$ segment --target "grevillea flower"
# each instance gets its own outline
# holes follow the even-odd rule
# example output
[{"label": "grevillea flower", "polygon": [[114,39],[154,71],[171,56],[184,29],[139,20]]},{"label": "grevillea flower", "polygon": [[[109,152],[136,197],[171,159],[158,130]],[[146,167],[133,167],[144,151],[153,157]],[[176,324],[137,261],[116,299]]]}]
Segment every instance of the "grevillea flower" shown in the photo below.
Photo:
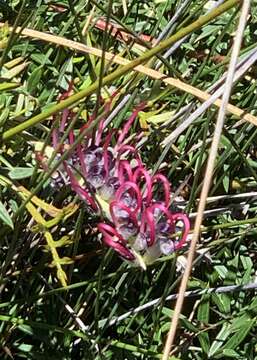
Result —
[{"label": "grevillea flower", "polygon": [[[97,132],[86,135],[83,143],[79,144],[68,160],[64,162],[63,166],[71,188],[97,213],[102,215],[104,221],[98,224],[98,229],[102,233],[104,243],[115,250],[123,258],[143,267],[152,262],[161,255],[168,255],[181,248],[185,243],[190,227],[188,217],[182,213],[176,213],[170,210],[170,185],[168,180],[164,175],[159,173],[152,175],[145,167],[136,148],[126,140],[130,129],[140,110],[146,106],[143,103],[136,107],[120,132],[113,130],[105,131],[106,121],[104,116],[99,122]],[[60,146],[60,138],[73,115],[69,110],[65,110],[62,114],[59,127],[53,130],[53,145],[61,154],[66,146],[71,146],[75,138],[73,130],[69,132],[67,143]],[[104,104],[104,115],[110,111],[112,99]],[[94,118],[93,115],[81,130],[90,125]],[[174,234],[178,232],[182,233],[179,237]]]},{"label": "grevillea flower", "polygon": [[[115,250],[123,257],[140,265],[144,268],[150,263],[162,255],[168,255],[181,248],[185,243],[190,228],[190,224],[187,216],[182,213],[175,213],[170,210],[170,186],[166,177],[162,174],[158,174],[151,176],[141,163],[133,169],[128,170],[128,163],[126,163],[126,167],[121,165],[118,173],[119,185],[114,198],[109,204],[112,225],[105,223],[99,223],[98,228],[102,233],[104,238],[104,242]],[[154,187],[159,193],[161,189],[163,199],[159,196],[154,197]],[[179,238],[171,236],[180,230],[182,234]]]},{"label": "grevillea flower", "polygon": [[[76,147],[76,151],[71,155],[68,161],[64,162],[64,168],[69,177],[71,187],[94,211],[103,213],[105,217],[111,219],[109,207],[109,203],[113,200],[116,192],[120,185],[120,180],[118,175],[121,167],[130,168],[130,162],[123,160],[124,156],[133,160],[141,164],[138,154],[133,146],[126,144],[125,138],[138,113],[146,104],[141,104],[135,109],[120,133],[114,130],[104,133],[105,123],[105,118],[100,120],[97,131],[94,135],[90,134],[85,136],[84,142]],[[64,130],[64,124],[67,120],[69,115],[62,115],[60,127],[53,132],[54,138],[53,142],[56,149],[59,146],[58,139]],[[71,145],[74,141],[74,134],[72,130],[68,137],[66,146]],[[105,104],[104,111],[105,113],[110,110],[111,101]],[[87,128],[93,120],[93,116],[86,125]],[[111,144],[112,140],[117,143],[113,146]],[[84,127],[79,131],[84,131]],[[65,143],[62,147],[64,149]]]}]

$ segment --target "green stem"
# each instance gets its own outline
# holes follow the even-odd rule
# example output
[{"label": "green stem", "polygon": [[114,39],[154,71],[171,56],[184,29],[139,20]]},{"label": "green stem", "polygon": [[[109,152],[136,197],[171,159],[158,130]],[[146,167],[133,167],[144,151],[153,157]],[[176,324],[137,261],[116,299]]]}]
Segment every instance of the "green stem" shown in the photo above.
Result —
[{"label": "green stem", "polygon": [[255,218],[251,218],[243,220],[237,220],[226,223],[202,227],[201,230],[203,232],[214,230],[230,228],[237,226],[253,224],[257,223],[257,217],[253,217]]},{"label": "green stem", "polygon": [[[257,217],[253,217],[255,218],[251,218],[243,220],[236,220],[225,223],[207,226],[202,226],[201,228],[201,232],[207,232],[215,230],[225,229],[229,229],[233,227],[238,227],[242,225],[246,225],[255,224],[257,223]],[[177,231],[179,232],[173,233],[170,237],[171,239],[176,238],[176,237],[181,235],[181,231]],[[194,232],[191,229],[189,233],[191,234]]]},{"label": "green stem", "polygon": [[55,332],[65,334],[66,336],[68,335],[72,337],[77,337],[81,338],[85,340],[88,340],[89,338],[88,334],[76,330],[72,330],[64,328],[58,326],[45,323],[36,322],[27,320],[17,317],[2,315],[0,315],[0,321],[3,322],[9,322],[17,326],[22,325],[26,325],[32,327],[30,328],[42,329],[40,330]]},{"label": "green stem", "polygon": [[[102,86],[112,83],[114,80],[125,74],[137,66],[145,62],[164,50],[185,36],[200,28],[223,13],[241,2],[240,0],[229,0],[210,12],[179,31],[167,39],[163,41],[157,46],[147,51],[141,56],[113,72],[102,79]],[[52,106],[43,112],[33,117],[19,125],[12,128],[4,132],[1,139],[4,141],[48,118],[54,114],[77,103],[79,101],[95,92],[99,86],[99,81],[96,81],[87,88]]]}]

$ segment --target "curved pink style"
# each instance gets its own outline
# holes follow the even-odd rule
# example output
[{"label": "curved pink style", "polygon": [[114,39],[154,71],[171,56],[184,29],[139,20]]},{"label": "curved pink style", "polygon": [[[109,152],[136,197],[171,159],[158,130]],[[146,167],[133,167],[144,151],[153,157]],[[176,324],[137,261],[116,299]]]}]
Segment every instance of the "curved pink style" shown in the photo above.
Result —
[{"label": "curved pink style", "polygon": [[125,181],[125,182],[121,184],[115,195],[115,199],[119,202],[121,201],[121,198],[124,193],[130,189],[133,189],[135,194],[136,194],[137,199],[136,200],[136,207],[137,208],[133,209],[134,214],[135,212],[136,214],[141,207],[142,205],[142,196],[140,191],[138,187],[134,182],[130,181]]},{"label": "curved pink style", "polygon": [[69,166],[65,163],[64,162],[65,169],[69,177],[70,177],[71,187],[80,197],[84,200],[96,211],[98,210],[98,207],[95,201],[91,195],[89,194],[87,190],[82,188],[80,184],[78,182],[76,178],[73,174]]},{"label": "curved pink style", "polygon": [[142,163],[139,155],[137,150],[134,146],[125,144],[124,144],[120,146],[115,146],[117,153],[118,153],[117,160],[120,161],[121,156],[125,153],[127,152],[127,157],[130,153],[131,154],[135,156],[136,154],[136,159],[138,163],[138,165],[142,165]]},{"label": "curved pink style", "polygon": [[107,134],[103,147],[103,151],[104,165],[105,170],[107,175],[109,171],[108,154],[108,148],[110,144],[112,138],[114,134],[114,131],[110,131],[109,134]]},{"label": "curved pink style", "polygon": [[131,127],[139,112],[139,111],[143,110],[146,106],[146,103],[144,102],[142,103],[136,107],[136,108],[132,113],[132,114],[129,118],[127,122],[124,126],[123,129],[120,134],[117,141],[117,145],[119,146],[124,140]]},{"label": "curved pink style", "polygon": [[77,154],[79,158],[83,176],[86,177],[87,175],[86,166],[84,160],[84,156],[81,144],[78,144],[77,149]]},{"label": "curved pink style", "polygon": [[188,218],[185,214],[181,213],[176,213],[172,215],[175,222],[180,221],[180,220],[183,221],[184,225],[183,233],[181,239],[177,245],[175,247],[176,250],[178,250],[182,248],[186,242],[186,239],[188,234],[190,230],[190,223]]},{"label": "curved pink style", "polygon": [[142,215],[140,230],[140,233],[142,233],[146,234],[147,232],[147,228],[149,228],[149,231],[150,239],[149,241],[147,236],[146,239],[148,247],[152,246],[154,244],[155,240],[155,222],[153,214],[150,210],[151,209],[146,209],[144,213]]},{"label": "curved pink style", "polygon": [[[99,223],[98,226],[99,231],[103,234],[104,238],[104,242],[110,247],[111,247],[116,251],[123,257],[131,261],[133,261],[135,258],[131,251],[125,246],[119,241],[121,241],[120,239],[121,237],[115,229],[108,225],[104,223]],[[116,237],[117,241],[115,239]]]},{"label": "curved pink style", "polygon": [[158,181],[162,183],[164,191],[165,201],[165,206],[168,207],[169,207],[170,203],[170,184],[167,178],[163,175],[158,173],[159,174],[155,174],[152,178],[152,186],[158,182]]},{"label": "curved pink style", "polygon": [[[120,132],[116,129],[105,131],[106,125],[106,116],[111,110],[113,99],[119,92],[115,91],[106,102],[101,97],[101,114],[97,129],[92,127],[92,123],[96,118],[96,112],[89,116],[88,122],[78,130],[82,132],[90,127],[90,132],[85,135],[83,142],[77,145],[75,152],[68,161],[62,163],[68,176],[71,187],[95,212],[99,212],[101,201],[97,201],[98,196],[103,199],[108,207],[102,214],[109,218],[108,213],[110,214],[110,223],[100,222],[97,226],[103,237],[103,241],[107,246],[111,247],[122,257],[131,261],[135,260],[137,250],[143,257],[149,248],[157,246],[152,253],[161,253],[166,254],[166,250],[162,248],[163,243],[166,247],[166,239],[172,246],[173,242],[169,237],[169,232],[174,235],[177,221],[183,221],[182,235],[178,241],[174,240],[174,244],[167,252],[181,249],[184,245],[190,228],[189,218],[183,213],[173,213],[170,209],[171,193],[170,184],[167,178],[160,173],[153,175],[147,170],[142,161],[138,150],[134,144],[128,140],[128,134],[139,112],[146,107],[147,103],[143,102],[134,108],[131,114]],[[60,138],[74,116],[70,110],[65,109],[59,118],[55,115],[54,119],[58,120],[59,128],[54,128],[52,134],[53,146],[61,155],[66,148],[66,144],[70,145],[74,143],[75,137],[73,130],[70,131],[64,145],[60,143]],[[73,84],[69,84],[69,90],[60,96],[60,100],[66,98],[72,90]],[[85,180],[82,187],[76,176],[78,174],[82,174]],[[133,137],[134,142],[138,141],[143,132]],[[157,195],[161,193],[162,199]]]},{"label": "curved pink style", "polygon": [[[122,184],[126,181],[133,181],[133,172],[129,163],[127,160],[120,160],[118,164],[118,177],[120,184]],[[126,178],[127,175],[127,180]]]},{"label": "curved pink style", "polygon": [[142,217],[142,226],[141,231],[145,232],[148,226],[150,230],[150,241],[147,245],[152,246],[155,241],[156,233],[155,228],[156,230],[156,216],[154,213],[156,209],[165,214],[167,220],[170,224],[174,225],[174,218],[172,213],[161,203],[154,203],[154,204],[145,210],[145,212]]},{"label": "curved pink style", "polygon": [[127,213],[128,215],[128,220],[132,221],[137,227],[138,221],[137,223],[137,218],[135,215],[135,213],[130,210],[130,208],[123,204],[117,201],[112,201],[110,205],[110,211],[112,218],[113,222],[117,227],[119,224],[118,216],[116,216],[115,211],[115,207]]},{"label": "curved pink style", "polygon": [[[146,205],[148,206],[150,203],[152,199],[152,182],[151,177],[148,172],[144,167],[140,166],[135,171],[133,175],[133,180],[139,187],[138,183],[142,178],[145,180],[146,186],[146,192],[147,190],[146,199]],[[143,190],[144,192],[144,189]]]}]

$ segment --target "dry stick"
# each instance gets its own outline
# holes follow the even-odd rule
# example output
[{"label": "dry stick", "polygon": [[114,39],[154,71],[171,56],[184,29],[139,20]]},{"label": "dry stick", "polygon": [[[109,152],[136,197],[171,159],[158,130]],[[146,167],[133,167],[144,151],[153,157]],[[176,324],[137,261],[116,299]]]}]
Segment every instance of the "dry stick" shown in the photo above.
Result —
[{"label": "dry stick", "polygon": [[[227,0],[225,3],[216,8],[206,15],[201,16],[200,18],[189,25],[180,30],[175,34],[163,41],[158,45],[145,52],[139,57],[120,68],[105,76],[102,81],[103,86],[111,83],[118,78],[126,74],[137,66],[153,58],[171,45],[188,34],[198,29],[234,6],[242,2],[239,0]],[[88,87],[52,106],[40,113],[34,116],[20,124],[6,131],[2,135],[2,141],[4,141],[45,120],[52,115],[76,104],[83,99],[91,95],[97,90],[99,83],[96,81]]]},{"label": "dry stick", "polygon": [[84,26],[82,30],[82,35],[85,36],[87,32],[91,22],[93,19],[95,13],[95,9],[96,7],[94,4],[93,6],[88,17]]},{"label": "dry stick", "polygon": [[[178,126],[174,131],[163,140],[162,144],[163,146],[170,145],[174,142],[177,137],[194,122],[196,118],[198,118],[214,103],[215,99],[220,98],[224,91],[224,85],[221,85],[209,98],[209,99],[202,104],[185,120],[180,124]],[[233,83],[236,83],[243,75],[257,60],[257,51],[255,51],[249,58],[246,62],[242,64],[234,74]]]},{"label": "dry stick", "polygon": [[[58,299],[64,306],[67,311],[71,316],[74,321],[83,332],[88,331],[88,325],[87,327],[78,315],[74,310],[60,295],[56,294],[55,294]],[[45,278],[42,275],[38,274],[37,274],[42,281],[43,279],[43,281],[47,287],[48,287],[52,290],[54,290],[53,286],[47,282]]]},{"label": "dry stick", "polygon": [[[148,66],[139,65],[133,69],[156,80],[161,80],[167,85],[173,86],[180,90],[184,91],[198,98],[202,101],[208,100],[211,96],[209,93],[198,89],[179,80],[175,79],[171,77],[166,77],[160,72],[147,67]],[[83,53],[89,53],[98,57],[102,57],[102,51],[98,49],[70,40],[57,36],[43,33],[35,30],[29,29],[25,29],[20,33],[23,35],[53,43],[71,48],[79,51]],[[245,120],[257,126],[257,119],[254,115],[245,113],[242,109],[230,104],[228,104],[227,110],[232,114]],[[115,55],[109,52],[106,52],[105,55],[106,60],[122,65],[126,65],[130,63],[130,61],[117,55]],[[220,108],[221,103],[221,99],[217,99],[213,104]],[[1,22],[0,26],[2,26]]]},{"label": "dry stick", "polygon": [[[98,57],[102,57],[102,51],[93,47],[88,46],[81,43],[77,42],[58,36],[26,28],[21,31],[21,35],[30,37],[34,39],[39,39],[48,42],[67,47],[78,51],[82,53],[88,53]],[[166,77],[165,75],[158,71],[142,65],[138,65],[133,69],[156,80],[160,80],[169,86],[172,86],[184,92],[186,92],[196,97],[202,101],[207,101],[211,96],[208,92],[200,90],[177,79],[170,77]],[[240,118],[245,121],[249,122],[257,126],[257,119],[254,115],[246,113],[241,109],[233,105],[228,104],[227,109],[230,113]],[[126,66],[132,62],[120,56],[113,54],[109,52],[105,52],[105,59],[111,62],[115,63]],[[220,99],[218,99],[212,103],[218,107],[222,104]],[[4,23],[0,23],[0,27],[2,27]]]},{"label": "dry stick", "polygon": [[196,247],[199,236],[208,193],[211,183],[216,157],[224,123],[226,111],[231,91],[236,64],[239,54],[244,31],[247,20],[247,17],[250,5],[250,0],[245,0],[242,6],[242,10],[237,31],[236,33],[226,80],[224,92],[222,99],[222,103],[219,111],[209,156],[205,173],[205,178],[202,189],[198,208],[194,231],[192,241],[191,243],[187,260],[187,265],[181,283],[177,300],[166,343],[165,344],[162,360],[168,360],[170,351],[175,337],[177,326],[182,308],[188,280],[190,276]]},{"label": "dry stick", "polygon": [[[121,315],[114,317],[110,319],[106,318],[99,321],[99,328],[105,327],[109,327],[122,321],[132,315],[134,315],[145,310],[155,306],[158,307],[162,301],[166,302],[167,301],[172,301],[178,299],[178,294],[171,294],[164,298],[159,297],[124,313]],[[254,283],[250,283],[243,285],[235,285],[223,286],[215,288],[201,289],[197,289],[185,292],[185,297],[189,298],[190,297],[197,297],[208,294],[212,294],[233,292],[248,291],[257,289],[257,282],[252,282]]]}]

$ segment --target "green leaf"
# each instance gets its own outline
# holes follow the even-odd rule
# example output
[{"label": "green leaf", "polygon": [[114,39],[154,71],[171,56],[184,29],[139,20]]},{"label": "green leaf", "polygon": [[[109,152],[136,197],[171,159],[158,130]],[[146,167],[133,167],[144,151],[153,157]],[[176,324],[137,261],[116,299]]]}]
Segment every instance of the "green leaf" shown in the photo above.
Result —
[{"label": "green leaf", "polygon": [[42,65],[34,70],[32,72],[28,80],[28,82],[27,87],[29,92],[33,92],[35,90],[37,86],[40,81],[43,71]]},{"label": "green leaf", "polygon": [[13,168],[9,173],[9,177],[12,179],[22,179],[27,178],[31,176],[32,176],[33,172],[34,172],[34,168],[32,167],[27,168],[23,167]]},{"label": "green leaf", "polygon": [[230,148],[231,144],[230,142],[225,135],[222,135],[221,137],[220,144],[222,144],[225,149],[228,148]]},{"label": "green leaf", "polygon": [[249,311],[253,311],[256,315],[257,313],[257,298],[255,298],[250,304],[248,308]]},{"label": "green leaf", "polygon": [[223,185],[226,193],[228,193],[230,181],[230,177],[229,176],[226,172],[226,171],[229,167],[226,163],[224,166],[224,172],[225,176],[223,178]]},{"label": "green leaf", "polygon": [[238,345],[242,344],[241,343],[245,338],[248,334],[251,329],[254,325],[255,324],[255,320],[251,319],[253,320],[248,320],[248,322],[245,322],[245,325],[242,325],[240,329],[228,340],[224,346],[224,349],[235,349]]},{"label": "green leaf", "polygon": [[225,313],[225,314],[230,313],[230,309],[231,301],[230,296],[226,294],[214,294],[216,293],[212,294],[212,299],[214,303],[218,306],[220,312]]},{"label": "green leaf", "polygon": [[33,328],[29,325],[21,324],[20,326],[19,324],[17,328],[21,329],[20,330],[28,335],[32,336],[34,333]]},{"label": "green leaf", "polygon": [[218,352],[223,345],[225,341],[231,333],[231,325],[227,323],[224,323],[220,331],[216,337],[216,338],[212,344],[208,354],[208,357],[211,358]]},{"label": "green leaf", "polygon": [[209,316],[210,304],[209,299],[210,301],[210,296],[208,293],[207,295],[203,295],[200,303],[198,309],[197,315],[197,319],[201,322],[203,322],[207,324],[209,323]]},{"label": "green leaf", "polygon": [[202,349],[205,354],[208,354],[209,348],[210,350],[210,345],[209,334],[206,332],[201,332],[203,333],[199,333],[198,338]]},{"label": "green leaf", "polygon": [[248,256],[242,256],[244,255],[240,256],[240,260],[243,266],[244,270],[252,269],[253,265],[253,263],[250,257]]},{"label": "green leaf", "polygon": [[231,328],[231,331],[234,332],[240,330],[240,328],[242,328],[245,324],[251,320],[250,316],[248,314],[244,313],[243,315],[234,319],[233,320]]},{"label": "green leaf", "polygon": [[1,83],[0,86],[0,91],[3,91],[13,89],[18,87],[21,85],[18,83],[11,83],[3,82],[5,83]]},{"label": "green leaf", "polygon": [[2,110],[0,116],[0,126],[2,127],[4,125],[8,118],[9,114],[9,110],[10,109],[6,108]]},{"label": "green leaf", "polygon": [[21,351],[29,353],[32,351],[33,347],[33,345],[29,344],[22,344],[17,347],[20,351]]},{"label": "green leaf", "polygon": [[238,353],[231,349],[224,349],[223,351],[223,355],[230,358],[238,358],[236,359],[240,358],[240,355]]},{"label": "green leaf", "polygon": [[0,219],[7,225],[13,229],[14,229],[14,226],[11,218],[8,212],[2,202],[0,202]]},{"label": "green leaf", "polygon": [[218,272],[219,276],[223,279],[225,279],[228,273],[228,269],[223,265],[218,265],[214,266],[214,269]]},{"label": "green leaf", "polygon": [[200,36],[198,36],[198,37],[195,41],[197,42],[201,40],[206,37],[210,37],[211,34],[216,34],[219,30],[219,26],[215,25],[208,25],[204,27],[202,31]]},{"label": "green leaf", "polygon": [[139,113],[140,120],[149,123],[153,123],[151,124],[157,125],[165,122],[168,120],[174,115],[174,111],[166,112],[159,114],[154,114],[158,111],[144,112],[143,111]]},{"label": "green leaf", "polygon": [[[185,316],[181,314],[179,320],[182,326],[186,328],[188,330],[194,332],[198,332],[197,326],[196,328]],[[172,318],[174,311],[165,307],[164,306],[162,310],[163,314],[164,314],[168,316],[169,321],[163,325],[162,330],[164,332],[168,331],[168,330],[170,326],[170,318]]]}]

